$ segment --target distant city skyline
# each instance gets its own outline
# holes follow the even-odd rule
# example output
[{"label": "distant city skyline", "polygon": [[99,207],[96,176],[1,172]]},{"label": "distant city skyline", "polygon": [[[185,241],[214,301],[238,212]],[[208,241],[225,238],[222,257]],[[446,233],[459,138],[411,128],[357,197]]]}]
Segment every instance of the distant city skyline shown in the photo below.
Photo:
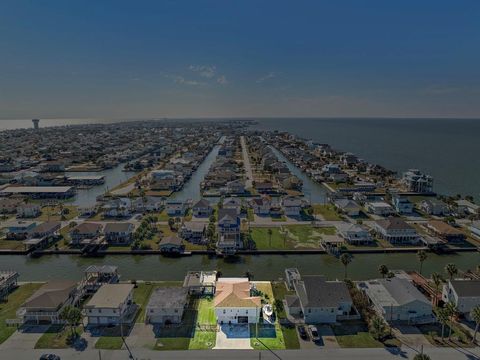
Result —
[{"label": "distant city skyline", "polygon": [[93,118],[97,119],[235,117],[480,117],[480,26],[480,3],[476,1],[404,1],[395,3],[376,0],[366,2],[350,1],[273,1],[137,2],[108,0],[97,3],[52,0],[40,3],[21,0],[5,0],[0,3],[0,119]]}]

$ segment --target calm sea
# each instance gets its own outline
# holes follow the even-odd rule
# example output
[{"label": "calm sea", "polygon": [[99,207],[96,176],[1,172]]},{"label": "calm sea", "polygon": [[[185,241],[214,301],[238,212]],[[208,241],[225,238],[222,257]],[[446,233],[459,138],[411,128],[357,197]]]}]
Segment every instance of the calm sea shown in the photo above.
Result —
[{"label": "calm sea", "polygon": [[[338,149],[352,152],[369,161],[380,164],[400,172],[410,168],[419,168],[435,177],[435,190],[441,193],[471,195],[480,201],[480,120],[469,119],[315,119],[272,118],[258,120],[257,129],[288,131],[303,137],[329,144]],[[104,122],[110,122],[113,120],[83,119],[57,120],[42,120],[41,126]],[[0,130],[17,128],[32,127],[31,120],[0,120]]]}]

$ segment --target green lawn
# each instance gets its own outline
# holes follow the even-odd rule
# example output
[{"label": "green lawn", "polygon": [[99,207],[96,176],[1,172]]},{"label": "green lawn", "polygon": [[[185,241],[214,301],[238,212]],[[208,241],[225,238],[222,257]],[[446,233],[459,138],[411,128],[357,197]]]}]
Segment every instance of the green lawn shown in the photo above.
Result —
[{"label": "green lawn", "polygon": [[295,326],[288,327],[281,325],[281,330],[283,334],[285,346],[286,349],[299,349],[300,347],[299,339],[298,338],[297,331]]},{"label": "green lawn", "polygon": [[59,214],[61,210],[61,206],[55,205],[57,206],[46,206],[42,207],[41,211],[42,211],[41,215],[34,220],[41,221],[60,221],[71,220],[79,215],[78,209],[76,206],[68,205],[64,205],[62,209],[68,209],[68,214],[64,214],[63,220]]},{"label": "green lawn", "polygon": [[330,204],[314,204],[313,206],[314,214],[317,214],[322,216],[325,220],[330,221],[340,221],[341,219],[340,217],[335,210],[334,206]]},{"label": "green lawn", "polygon": [[[288,291],[286,287],[284,282],[272,282],[272,289],[274,298],[280,300],[284,300],[286,295],[291,295],[295,293],[291,291]],[[285,308],[284,310],[283,306],[281,310],[277,312],[277,316],[281,319],[287,318],[286,317]]]},{"label": "green lawn", "polygon": [[44,284],[38,283],[31,283],[23,285],[13,291],[8,297],[8,301],[4,303],[0,301],[0,344],[6,340],[16,331],[16,327],[7,327],[4,320],[11,319],[15,319],[17,309],[39,288]]},{"label": "green lawn", "polygon": [[158,214],[157,213],[158,219],[158,221],[168,221],[170,217],[169,216],[164,209],[163,211]]},{"label": "green lawn", "polygon": [[[288,249],[292,250],[297,249],[306,249],[319,248],[319,244],[323,234],[327,235],[331,235],[335,234],[335,228],[331,227],[323,228],[315,228],[311,225],[286,225],[288,226],[274,227],[251,227],[251,234],[252,238],[255,243],[258,250],[283,250]],[[269,235],[269,230],[271,230],[272,236]]]},{"label": "green lawn", "polygon": [[192,299],[188,309],[184,312],[184,316],[182,322],[182,326],[161,329],[159,337],[154,348],[156,350],[196,350],[211,349],[215,345],[216,339],[216,332],[214,329],[216,322],[213,305],[213,300],[210,298],[202,298],[200,299]]},{"label": "green lawn", "polygon": [[[69,326],[63,326],[53,325],[45,332],[37,342],[34,349],[65,349],[70,347],[69,340],[70,335],[71,337],[71,330]],[[79,335],[81,335],[83,331],[83,326],[78,326],[75,332]]]},{"label": "green lawn", "polygon": [[98,339],[98,340],[95,345],[96,350],[97,349],[110,350],[119,350],[121,349],[123,345],[123,341],[121,337],[117,336],[103,336]]},{"label": "green lawn", "polygon": [[349,348],[376,348],[385,347],[382,343],[374,339],[368,331],[368,329],[366,325],[362,323],[358,323],[352,324],[336,325],[332,326],[336,339],[340,347]]}]

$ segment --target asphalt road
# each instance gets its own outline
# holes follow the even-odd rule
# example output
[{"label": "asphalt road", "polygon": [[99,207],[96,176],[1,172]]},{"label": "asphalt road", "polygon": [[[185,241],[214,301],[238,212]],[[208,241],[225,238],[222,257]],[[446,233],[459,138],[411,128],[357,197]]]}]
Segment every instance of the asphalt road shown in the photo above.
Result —
[{"label": "asphalt road", "polygon": [[[151,360],[155,359],[170,360],[187,359],[210,360],[223,360],[227,359],[236,360],[316,360],[320,359],[337,360],[348,360],[353,359],[357,360],[412,359],[419,352],[408,348],[387,350],[383,349],[328,349],[270,351],[237,350],[233,351],[214,350],[206,351],[181,351],[171,352],[155,351],[144,349],[137,349],[133,351],[134,359],[143,360]],[[87,350],[83,352],[76,352],[72,350],[50,351],[60,356],[62,360],[94,360],[98,359],[105,360],[116,360],[129,359],[128,351],[109,351]],[[472,360],[480,359],[480,348],[471,349],[433,348],[425,349],[425,353],[429,355],[432,360],[453,360],[457,359]],[[21,350],[1,350],[0,359],[31,360],[37,359],[43,354],[49,352],[36,350],[29,351]]]}]

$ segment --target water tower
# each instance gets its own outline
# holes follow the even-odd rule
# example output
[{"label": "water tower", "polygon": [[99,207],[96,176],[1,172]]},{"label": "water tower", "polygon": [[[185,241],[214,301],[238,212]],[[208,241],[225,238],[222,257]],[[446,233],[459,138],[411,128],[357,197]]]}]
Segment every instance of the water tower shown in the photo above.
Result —
[{"label": "water tower", "polygon": [[34,129],[37,130],[39,129],[39,121],[41,120],[37,119],[33,119],[32,121],[34,126]]}]

